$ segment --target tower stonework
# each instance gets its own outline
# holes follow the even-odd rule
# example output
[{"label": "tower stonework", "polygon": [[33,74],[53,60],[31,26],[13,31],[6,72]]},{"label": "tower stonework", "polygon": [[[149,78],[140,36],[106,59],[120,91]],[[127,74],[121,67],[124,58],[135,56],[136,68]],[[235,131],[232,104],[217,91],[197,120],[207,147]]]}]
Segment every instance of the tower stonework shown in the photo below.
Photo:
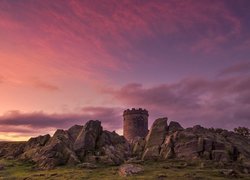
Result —
[{"label": "tower stonework", "polygon": [[148,131],[148,117],[149,115],[147,110],[139,108],[139,109],[132,108],[131,110],[129,109],[125,110],[123,113],[123,134],[125,138],[129,141],[132,141],[134,138],[139,137],[144,137],[147,135]]}]

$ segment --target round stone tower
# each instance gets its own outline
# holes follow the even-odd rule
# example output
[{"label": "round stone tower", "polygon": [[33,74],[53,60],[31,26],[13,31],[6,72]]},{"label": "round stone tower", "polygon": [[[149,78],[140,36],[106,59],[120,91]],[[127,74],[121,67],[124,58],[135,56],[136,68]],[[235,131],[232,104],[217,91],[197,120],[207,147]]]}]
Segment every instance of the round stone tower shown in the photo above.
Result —
[{"label": "round stone tower", "polygon": [[133,140],[136,137],[144,137],[147,135],[148,131],[148,117],[149,115],[147,110],[139,108],[139,109],[132,108],[131,110],[129,109],[125,110],[123,114],[123,119],[124,117],[123,124],[123,134],[125,138],[129,141]]}]

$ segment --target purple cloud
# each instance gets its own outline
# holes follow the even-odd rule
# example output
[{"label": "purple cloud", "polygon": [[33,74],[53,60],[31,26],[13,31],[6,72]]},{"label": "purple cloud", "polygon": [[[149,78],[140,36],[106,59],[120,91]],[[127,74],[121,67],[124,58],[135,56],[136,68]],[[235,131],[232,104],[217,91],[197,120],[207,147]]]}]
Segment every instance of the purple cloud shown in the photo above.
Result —
[{"label": "purple cloud", "polygon": [[109,91],[109,93],[121,102],[131,107],[145,107],[150,111],[151,121],[160,116],[167,116],[171,119],[174,119],[181,122],[185,126],[191,126],[196,124],[200,124],[209,127],[219,127],[231,129],[240,125],[250,127],[250,119],[249,115],[250,101],[250,95],[249,91],[250,87],[250,76],[246,76],[242,77],[236,77],[210,80],[203,78],[188,78],[172,84],[164,84],[152,87],[146,88],[141,84],[129,84],[119,89]]},{"label": "purple cloud", "polygon": [[220,74],[221,75],[235,74],[240,73],[249,73],[250,71],[250,62],[241,62],[243,63],[239,63],[224,69]]},{"label": "purple cloud", "polygon": [[[98,120],[102,121],[102,126],[106,129],[112,131],[121,128],[122,124],[122,111],[118,108],[96,107],[84,107],[81,113],[75,114],[47,114],[43,112],[23,113],[16,111],[11,111],[0,117],[0,132],[10,132],[24,134],[39,135],[42,130],[51,129],[67,129],[72,126],[76,124],[83,125],[89,120],[93,119],[94,120]],[[48,133],[47,131],[42,133]]]}]

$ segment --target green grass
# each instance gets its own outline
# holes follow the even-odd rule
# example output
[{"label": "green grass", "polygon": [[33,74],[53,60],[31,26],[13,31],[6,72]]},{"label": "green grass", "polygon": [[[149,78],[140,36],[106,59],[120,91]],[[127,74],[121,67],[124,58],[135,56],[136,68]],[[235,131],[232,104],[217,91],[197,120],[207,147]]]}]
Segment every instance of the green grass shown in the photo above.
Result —
[{"label": "green grass", "polygon": [[[2,159],[0,163],[4,165],[5,169],[0,171],[0,179],[9,180],[29,179],[36,180],[42,179],[61,180],[82,180],[80,179],[115,180],[125,179],[134,180],[161,179],[186,180],[223,180],[230,179],[220,173],[221,169],[216,168],[211,164],[204,168],[199,168],[200,162],[188,163],[188,164],[183,161],[178,161],[174,160],[165,162],[144,162],[143,166],[145,170],[142,174],[125,178],[118,175],[118,167],[102,166],[92,170],[74,167],[66,166],[59,167],[55,169],[51,170],[35,170],[32,164],[22,162],[6,160]],[[245,180],[250,179],[247,175],[241,174],[240,173],[241,179]]]}]

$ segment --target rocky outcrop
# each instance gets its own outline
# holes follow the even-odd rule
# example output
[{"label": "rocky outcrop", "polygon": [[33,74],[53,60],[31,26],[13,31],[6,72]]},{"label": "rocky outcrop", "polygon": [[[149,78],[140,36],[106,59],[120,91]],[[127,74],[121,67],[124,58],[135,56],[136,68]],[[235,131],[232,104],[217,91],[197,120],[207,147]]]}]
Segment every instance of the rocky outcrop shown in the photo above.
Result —
[{"label": "rocky outcrop", "polygon": [[[64,164],[73,165],[87,163],[95,164],[96,163],[102,163],[112,165],[118,165],[123,163],[130,155],[130,146],[123,136],[118,135],[116,132],[103,131],[100,121],[92,120],[87,122],[84,126],[77,125],[73,126],[67,130],[57,130],[51,138],[49,135],[34,137],[36,138],[30,138],[30,140],[25,143],[20,143],[14,144],[8,143],[4,144],[2,148],[0,143],[0,149],[5,157],[13,156],[14,158],[18,158],[24,160],[35,162],[39,168],[44,169],[50,169],[60,165],[66,165]],[[12,149],[8,153],[7,149]]]},{"label": "rocky outcrop", "polygon": [[94,151],[95,149],[98,137],[101,135],[102,131],[102,129],[101,122],[96,120],[97,121],[90,120],[92,121],[88,121],[83,127],[79,133],[73,145],[73,148],[74,150],[80,158],[82,161],[84,157],[87,153],[90,153]]},{"label": "rocky outcrop", "polygon": [[203,159],[223,162],[244,161],[249,161],[250,157],[250,139],[226,130],[220,130],[208,129],[204,128],[198,125],[191,128],[184,129],[179,123],[175,122],[171,122],[167,126],[167,118],[162,118],[156,120],[153,124],[149,133],[145,139],[141,138],[141,139],[136,140],[132,143],[133,155],[138,157],[144,160],[158,160],[174,158],[187,159],[195,159],[199,158]]},{"label": "rocky outcrop", "polygon": [[35,137],[34,138],[30,138],[26,144],[25,145],[24,151],[26,151],[32,148],[44,146],[49,140],[51,138],[49,134],[47,134],[47,135]]},{"label": "rocky outcrop", "polygon": [[160,154],[160,147],[164,141],[168,132],[168,129],[167,118],[160,118],[156,120],[155,120],[147,136],[146,137],[146,141],[144,150],[142,155],[142,159],[144,160],[155,159],[153,160],[158,159],[158,158]]},{"label": "rocky outcrop", "polygon": [[148,134],[145,138],[136,138],[130,143],[122,136],[118,135],[115,131],[111,132],[102,129],[101,121],[93,120],[89,121],[83,126],[77,125],[73,126],[67,130],[57,130],[51,138],[50,135],[40,136],[33,138],[26,142],[0,142],[0,157],[12,159],[15,158],[35,162],[40,169],[49,169],[61,165],[73,165],[80,164],[79,166],[87,168],[88,164],[93,167],[97,164],[119,165],[125,162],[140,162],[146,160],[165,160],[175,158],[188,160],[197,158],[224,163],[239,161],[245,164],[250,164],[250,139],[226,130],[208,129],[202,127],[198,125],[191,128],[184,129],[178,122],[170,122],[168,126],[167,118],[160,118],[154,122]]},{"label": "rocky outcrop", "polygon": [[26,142],[0,142],[0,157],[9,158],[7,159],[12,159],[16,158],[21,155],[24,151],[25,146]]},{"label": "rocky outcrop", "polygon": [[144,148],[148,148],[161,145],[165,139],[166,135],[168,131],[167,118],[160,118],[155,120],[147,136],[146,137],[146,147]]}]

